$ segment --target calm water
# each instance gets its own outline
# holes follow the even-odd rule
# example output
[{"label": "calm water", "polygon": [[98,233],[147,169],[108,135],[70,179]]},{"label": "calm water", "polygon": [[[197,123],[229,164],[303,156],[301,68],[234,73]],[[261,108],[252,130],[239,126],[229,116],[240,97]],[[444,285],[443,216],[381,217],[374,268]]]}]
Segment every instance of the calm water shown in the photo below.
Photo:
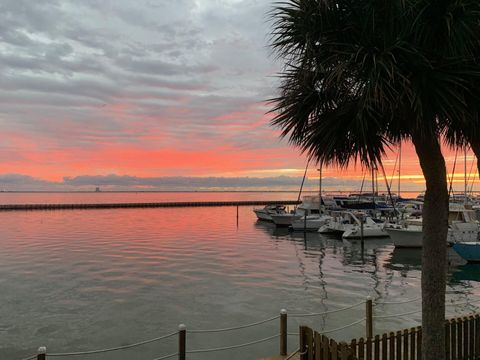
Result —
[{"label": "calm water", "polygon": [[[45,344],[50,352],[78,351],[117,346],[155,337],[175,331],[179,323],[185,323],[190,330],[235,326],[275,316],[281,308],[287,308],[290,314],[332,310],[362,301],[369,295],[380,301],[396,301],[417,298],[420,294],[420,250],[395,250],[388,240],[369,241],[362,254],[360,245],[314,234],[293,234],[256,221],[251,207],[240,207],[237,226],[236,207],[202,208],[83,210],[0,213],[0,359],[18,359],[34,354],[38,346]],[[223,334],[189,334],[188,349],[228,346],[258,339],[278,333],[278,320],[256,327]],[[479,298],[480,266],[460,265],[457,257],[450,253],[450,260],[457,265],[449,267],[448,302]],[[273,198],[286,198],[285,193],[259,194],[223,193],[210,196],[203,193],[177,194],[137,194],[101,194],[119,201],[139,196],[148,201],[166,200],[175,195],[174,201],[197,195],[199,200]],[[153,359],[176,351],[176,338],[128,350],[74,359]],[[313,318],[297,319],[289,318],[289,332],[297,332],[299,323],[309,324],[318,329],[333,329],[364,317],[364,307],[360,306],[344,312]],[[257,359],[278,353],[278,342],[274,340],[264,344],[223,352],[189,355],[189,359]],[[420,313],[376,322],[374,327],[378,332],[416,325],[420,319]],[[88,198],[99,194],[9,194],[35,202],[60,201],[59,197]],[[418,309],[419,301],[401,305],[382,305],[375,308],[376,314],[404,313]],[[364,335],[364,323],[330,335],[340,340]],[[449,307],[449,314],[462,313],[477,309],[472,305]],[[297,339],[292,335],[289,348],[294,351]]]}]

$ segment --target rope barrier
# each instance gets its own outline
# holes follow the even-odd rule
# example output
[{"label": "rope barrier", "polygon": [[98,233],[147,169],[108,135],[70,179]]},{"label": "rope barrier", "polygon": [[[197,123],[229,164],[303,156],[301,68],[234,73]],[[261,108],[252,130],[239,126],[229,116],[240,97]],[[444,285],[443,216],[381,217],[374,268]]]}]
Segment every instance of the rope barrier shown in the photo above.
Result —
[{"label": "rope barrier", "polygon": [[27,358],[23,358],[22,360],[35,360],[37,357],[37,355],[32,355],[34,356],[31,356]]},{"label": "rope barrier", "polygon": [[170,358],[178,355],[178,353],[173,353],[171,354],[157,358],[153,359],[154,360],[162,360]]},{"label": "rope barrier", "polygon": [[50,353],[46,355],[53,357],[68,356],[72,356],[85,355],[103,353],[107,352],[127,349],[143,345],[171,337],[178,334],[178,332],[174,332],[166,335],[151,339],[127,345],[117,347],[102,349],[86,351],[77,352],[63,353]]},{"label": "rope barrier", "polygon": [[187,354],[202,353],[213,352],[226,350],[239,348],[248,346],[264,342],[271,340],[280,336],[280,334],[277,334],[272,336],[258,340],[236,345],[214,348],[206,349],[202,349],[186,351]]},{"label": "rope barrier", "polygon": [[385,305],[402,304],[409,303],[417,301],[421,299],[423,297],[418,297],[416,298],[402,301],[386,302],[374,302],[374,305]]},{"label": "rope barrier", "polygon": [[[175,332],[151,339],[142,341],[135,343],[116,347],[86,351],[58,353],[47,354],[47,356],[52,357],[71,356],[86,355],[103,353],[120,350],[128,349],[147,344],[174,336],[179,334],[176,330]],[[215,333],[231,331],[252,327],[270,322],[277,319],[281,318],[281,315],[276,315],[266,319],[251,323],[232,327],[212,329],[207,329],[189,330],[188,333]],[[268,341],[281,336],[278,334],[269,337],[241,344],[229,346],[205,349],[201,349],[186,351],[186,353],[194,354],[195,353],[204,353],[221,351],[240,348]],[[365,300],[357,303],[338,309],[314,313],[308,313],[288,314],[289,318],[304,317],[309,317],[325,315],[336,313],[354,308],[366,303]],[[372,319],[385,319],[395,317],[401,317],[418,313],[422,311],[420,308],[416,310],[398,314],[378,315],[373,315]],[[400,301],[382,302],[374,302],[373,305],[391,305],[411,303],[422,299],[420,297]],[[349,324],[321,332],[325,334],[342,330],[358,324],[366,320],[365,317]],[[466,305],[479,306],[474,304],[480,302],[480,299],[458,303],[447,303],[444,305],[449,307],[454,306]],[[178,352],[153,359],[158,360],[168,359],[178,355]],[[38,357],[35,355],[30,357],[21,360],[34,360]],[[299,333],[287,333],[287,336],[299,336]],[[290,356],[292,356],[300,351],[298,350]]]},{"label": "rope barrier", "polygon": [[280,314],[275,316],[267,319],[252,323],[249,324],[226,328],[213,329],[201,330],[189,330],[189,333],[213,333],[231,331],[251,327],[265,323],[275,320],[279,318],[280,318]]},{"label": "rope barrier", "polygon": [[409,312],[399,314],[383,315],[374,315],[373,318],[376,319],[381,319],[395,317],[400,317],[417,313],[422,311],[421,309],[417,309],[417,310]]},{"label": "rope barrier", "polygon": [[286,358],[283,360],[289,360],[293,358],[296,354],[300,352],[300,348],[299,348],[292,353]]},{"label": "rope barrier", "polygon": [[366,320],[367,319],[363,318],[359,320],[344,326],[337,328],[325,331],[321,331],[322,334],[325,334],[341,330],[345,329],[352,326],[360,323]]},{"label": "rope barrier", "polygon": [[295,314],[289,314],[289,317],[300,317],[317,316],[330,314],[340,312],[346,310],[351,309],[360,305],[365,304],[365,300],[361,302],[357,303],[346,307],[334,310],[317,313],[313,313]]}]

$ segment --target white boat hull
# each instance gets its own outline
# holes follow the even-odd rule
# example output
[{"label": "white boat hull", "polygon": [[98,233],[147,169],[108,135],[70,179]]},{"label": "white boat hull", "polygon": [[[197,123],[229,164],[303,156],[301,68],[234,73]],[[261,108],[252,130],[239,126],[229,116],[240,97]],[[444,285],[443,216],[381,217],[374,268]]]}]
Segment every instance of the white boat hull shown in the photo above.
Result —
[{"label": "white boat hull", "polygon": [[266,212],[262,209],[254,209],[254,211],[256,215],[259,220],[272,221],[272,219],[271,215]]},{"label": "white boat hull", "polygon": [[[372,238],[387,237],[390,235],[382,228],[384,227],[364,227],[363,232],[363,238]],[[342,236],[342,238],[347,239],[359,239],[362,237],[361,230],[357,225],[356,227],[344,232]]]},{"label": "white boat hull", "polygon": [[324,215],[325,216],[307,216],[306,222],[303,217],[297,220],[293,221],[291,226],[294,231],[301,231],[305,230],[312,231],[316,231],[321,227],[327,223],[331,218],[332,217],[328,216]]},{"label": "white boat hull", "polygon": [[278,215],[272,215],[271,217],[276,226],[288,226],[292,225],[293,221],[300,219],[302,217],[301,215],[289,214],[280,214]]},{"label": "white boat hull", "polygon": [[[412,226],[408,228],[386,228],[387,233],[389,234],[395,246],[399,248],[423,248],[423,234],[421,226]],[[478,237],[478,225],[473,223],[460,223],[458,224],[452,224],[448,230],[447,243],[451,245],[460,242],[468,242],[477,241]]]}]

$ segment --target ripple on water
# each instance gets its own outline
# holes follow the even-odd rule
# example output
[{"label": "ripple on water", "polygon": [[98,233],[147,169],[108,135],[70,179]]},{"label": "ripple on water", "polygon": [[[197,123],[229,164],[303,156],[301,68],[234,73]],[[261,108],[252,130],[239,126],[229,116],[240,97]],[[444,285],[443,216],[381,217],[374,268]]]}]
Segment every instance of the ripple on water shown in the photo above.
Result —
[{"label": "ripple on water", "polygon": [[[418,252],[396,251],[388,240],[366,243],[363,254],[358,243],[347,243],[335,238],[309,233],[306,237],[256,221],[250,207],[239,207],[239,225],[236,224],[236,208],[143,209],[93,210],[1,213],[0,286],[0,358],[20,358],[34,353],[39,344],[45,344],[53,351],[74,351],[116,346],[157,336],[174,331],[179,323],[185,323],[191,328],[218,328],[257,321],[277,314],[282,307],[288,309],[289,313],[320,312],[342,308],[364,300],[368,294],[381,301],[396,301],[420,296],[420,272]],[[190,336],[189,343],[192,348],[215,347],[250,341],[271,335],[278,331],[277,321],[250,329],[227,334]],[[304,321],[318,329],[329,329],[341,326],[364,316],[364,310],[362,306],[338,314],[311,318],[289,320],[290,332],[296,332],[299,324]],[[449,298],[461,299],[470,294],[480,295],[476,289],[476,268],[450,268]],[[101,358],[105,359],[152,358],[176,351],[176,343],[172,340]],[[418,314],[377,323],[377,329],[390,330],[411,326],[419,319]],[[272,343],[251,348],[252,358],[276,353],[279,344]],[[393,306],[378,306],[379,313],[404,312],[418,308],[418,303]],[[360,324],[333,336],[343,339],[363,335],[364,325]],[[244,359],[243,352],[225,352],[231,360]]]}]

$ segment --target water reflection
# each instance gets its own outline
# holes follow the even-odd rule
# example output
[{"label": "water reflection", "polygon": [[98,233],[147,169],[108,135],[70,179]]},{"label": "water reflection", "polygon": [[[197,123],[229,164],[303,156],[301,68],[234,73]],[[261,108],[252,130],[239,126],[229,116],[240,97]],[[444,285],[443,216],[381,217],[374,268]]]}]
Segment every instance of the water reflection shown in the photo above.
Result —
[{"label": "water reflection", "polygon": [[404,271],[415,270],[421,270],[421,264],[422,250],[413,248],[414,249],[406,248],[394,248],[391,254],[391,257],[389,261],[386,266],[390,267],[392,269],[404,272]]},{"label": "water reflection", "polygon": [[[290,232],[285,228],[277,228],[271,223],[257,222],[251,208],[240,206],[237,226],[237,209],[233,207],[219,208],[145,209],[129,209],[114,211],[71,211],[3,213],[1,218],[0,261],[2,306],[0,310],[0,359],[28,357],[41,343],[58,352],[92,349],[118,345],[170,333],[180,322],[197,329],[225,327],[257,321],[275,315],[282,308],[299,313],[327,311],[354,304],[372,295],[377,300],[393,301],[417,298],[420,294],[421,250],[395,249],[388,239],[367,239],[363,245],[358,241],[342,241],[340,237],[323,235],[313,232]],[[449,299],[463,299],[476,293],[479,279],[478,268],[459,264],[456,256],[449,251]],[[190,348],[216,347],[255,340],[278,332],[278,323],[273,323],[223,337],[189,337]],[[299,320],[318,329],[329,329],[339,327],[364,316],[362,307],[344,313]],[[175,342],[168,344],[159,344],[127,354],[119,353],[102,359],[153,358],[175,351]],[[390,331],[415,325],[419,316],[413,316],[376,323],[377,329]],[[249,354],[254,358],[275,354],[279,346],[273,342],[253,349]],[[331,336],[345,340],[364,334],[364,326],[360,324]],[[379,313],[405,312],[417,309],[419,303],[410,303],[402,306],[378,308]],[[223,355],[232,360],[243,360],[243,354],[234,352]],[[289,331],[297,332],[299,323],[289,319]],[[198,360],[211,358],[207,354]]]},{"label": "water reflection", "polygon": [[477,283],[480,282],[480,264],[465,264],[456,267],[452,269],[452,272],[450,280],[453,283],[462,283],[466,286],[478,286],[478,284],[470,284],[467,282],[473,282]]}]

